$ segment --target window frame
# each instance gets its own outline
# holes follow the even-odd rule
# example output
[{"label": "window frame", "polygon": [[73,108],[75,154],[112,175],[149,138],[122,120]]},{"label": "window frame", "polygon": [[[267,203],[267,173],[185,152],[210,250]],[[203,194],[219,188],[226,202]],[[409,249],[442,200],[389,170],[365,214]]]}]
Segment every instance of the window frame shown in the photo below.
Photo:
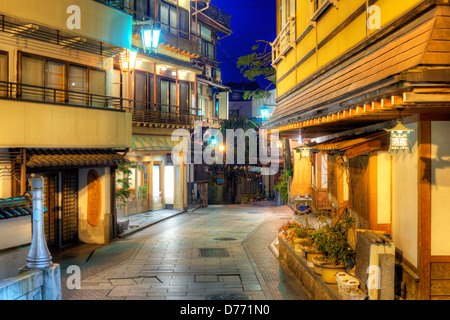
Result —
[{"label": "window frame", "polygon": [[[102,96],[106,96],[107,83],[106,80],[106,70],[104,69],[87,65],[50,57],[27,52],[25,51],[18,51],[18,64],[17,83],[22,86],[23,82],[23,68],[22,61],[24,56],[37,59],[42,59],[44,62],[44,71],[42,75],[44,86],[43,97],[43,101],[51,104],[52,102],[45,99],[46,89],[52,89],[61,90],[65,92],[63,104],[70,104],[69,99],[70,92],[78,92],[69,89],[70,69],[71,66],[75,67],[84,68],[86,69],[86,92],[79,92],[86,94],[86,106],[94,107],[96,106],[90,106],[88,99],[89,95],[98,95],[100,94],[90,93],[89,76],[89,71],[91,70],[98,71],[104,73],[105,87],[105,95],[99,95]],[[64,89],[53,88],[47,87],[45,67],[48,61],[60,63],[65,65],[65,70]],[[62,102],[55,102],[52,103],[61,103]]]}]

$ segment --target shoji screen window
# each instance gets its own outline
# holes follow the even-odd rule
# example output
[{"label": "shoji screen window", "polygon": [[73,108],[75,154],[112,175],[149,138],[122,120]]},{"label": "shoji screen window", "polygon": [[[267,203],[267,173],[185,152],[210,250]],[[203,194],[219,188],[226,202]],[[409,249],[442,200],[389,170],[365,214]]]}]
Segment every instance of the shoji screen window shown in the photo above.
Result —
[{"label": "shoji screen window", "polygon": [[44,100],[44,93],[43,88],[45,84],[45,79],[44,75],[45,67],[45,60],[44,58],[25,55],[22,55],[21,64],[21,82],[24,86],[21,87],[21,95],[23,99],[36,100]]},{"label": "shoji screen window", "polygon": [[89,69],[88,74],[89,75],[88,82],[88,92],[93,95],[91,98],[90,105],[96,107],[106,107],[106,101],[107,101],[104,97],[106,94],[106,72],[101,70]]},{"label": "shoji screen window", "polygon": [[69,103],[73,104],[82,105],[86,105],[88,102],[88,97],[85,93],[87,92],[87,68],[83,67],[75,66],[69,66],[69,91],[70,89],[69,98]]},{"label": "shoji screen window", "polygon": [[67,68],[65,63],[60,62],[56,61],[46,61],[45,78],[45,87],[50,89],[46,89],[45,101],[63,103],[64,103],[66,95],[64,89],[65,89],[66,73]]}]

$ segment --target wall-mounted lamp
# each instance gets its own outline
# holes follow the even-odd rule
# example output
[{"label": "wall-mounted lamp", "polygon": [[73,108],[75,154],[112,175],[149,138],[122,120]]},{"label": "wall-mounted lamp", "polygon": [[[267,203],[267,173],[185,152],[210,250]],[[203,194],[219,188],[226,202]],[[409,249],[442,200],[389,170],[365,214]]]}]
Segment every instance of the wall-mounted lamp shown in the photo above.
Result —
[{"label": "wall-mounted lamp", "polygon": [[144,49],[145,50],[156,51],[159,45],[160,36],[161,34],[161,30],[157,29],[152,26],[150,27],[152,28],[143,28],[141,32],[141,36]]},{"label": "wall-mounted lamp", "polygon": [[401,119],[399,119],[396,126],[391,129],[384,129],[390,133],[390,146],[389,151],[391,154],[395,151],[402,150],[409,150],[409,154],[411,152],[410,133],[416,129],[409,129],[403,125]]},{"label": "wall-mounted lamp", "polygon": [[120,66],[122,71],[125,72],[132,72],[134,71],[136,66],[137,56],[138,55],[137,51],[126,49],[125,51],[121,53],[120,58]]}]

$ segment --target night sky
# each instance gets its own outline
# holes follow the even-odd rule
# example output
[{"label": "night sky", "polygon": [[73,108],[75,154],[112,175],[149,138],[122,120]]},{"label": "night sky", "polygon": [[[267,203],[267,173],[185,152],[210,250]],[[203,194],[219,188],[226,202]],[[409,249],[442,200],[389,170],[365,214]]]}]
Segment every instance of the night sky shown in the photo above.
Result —
[{"label": "night sky", "polygon": [[[212,0],[211,3],[231,15],[231,28],[233,32],[231,35],[221,40],[218,46],[217,59],[220,63],[223,83],[234,82],[249,81],[242,76],[236,65],[237,61],[240,56],[248,54],[252,52],[251,47],[259,40],[274,41],[276,37],[276,0]],[[259,83],[265,84],[265,82],[258,80]]]}]

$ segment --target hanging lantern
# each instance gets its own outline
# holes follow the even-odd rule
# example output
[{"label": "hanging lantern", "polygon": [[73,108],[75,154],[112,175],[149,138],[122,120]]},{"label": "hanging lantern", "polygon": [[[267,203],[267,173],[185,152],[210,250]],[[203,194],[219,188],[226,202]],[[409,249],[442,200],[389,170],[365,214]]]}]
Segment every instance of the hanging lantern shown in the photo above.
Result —
[{"label": "hanging lantern", "polygon": [[311,149],[307,147],[301,147],[299,150],[300,153],[300,157],[303,158],[310,158],[310,151]]},{"label": "hanging lantern", "polygon": [[269,108],[266,106],[265,106],[260,109],[260,111],[261,117],[263,121],[264,121],[268,120],[270,112]]},{"label": "hanging lantern", "polygon": [[143,29],[142,28],[141,35],[142,41],[144,49],[147,50],[154,51],[158,48],[161,31],[161,30],[157,29],[152,26],[151,28]]},{"label": "hanging lantern", "polygon": [[409,129],[402,124],[401,119],[400,121],[399,119],[397,124],[394,128],[390,129],[384,129],[389,132],[390,132],[390,147],[389,152],[392,153],[393,151],[404,150],[408,150],[410,154],[411,153],[411,149],[410,136],[411,131],[415,131],[415,129]]}]

